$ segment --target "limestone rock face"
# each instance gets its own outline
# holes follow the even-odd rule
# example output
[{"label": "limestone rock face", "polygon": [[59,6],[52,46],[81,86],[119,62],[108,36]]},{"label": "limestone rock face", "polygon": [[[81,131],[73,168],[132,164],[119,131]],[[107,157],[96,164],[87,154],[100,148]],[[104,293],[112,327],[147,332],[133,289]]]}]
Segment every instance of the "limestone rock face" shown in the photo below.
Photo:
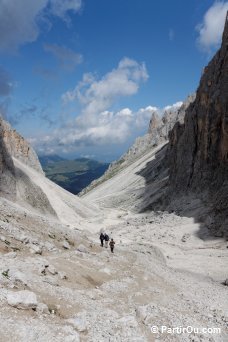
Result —
[{"label": "limestone rock face", "polygon": [[1,117],[0,119],[0,196],[3,196],[9,199],[15,200],[16,194],[16,189],[15,170],[13,162],[13,161],[6,147],[3,137],[2,130],[3,130]]},{"label": "limestone rock face", "polygon": [[159,115],[155,112],[152,115],[152,116],[150,120],[149,128],[148,133],[150,133],[159,126],[161,120],[160,119]]},{"label": "limestone rock face", "polygon": [[212,204],[216,219],[215,226],[224,232],[227,228],[226,218],[228,213],[228,20],[226,19],[225,29],[223,35],[222,46],[208,65],[204,70],[196,96],[195,100],[186,111],[185,119],[183,124],[178,122],[170,133],[170,144],[166,154],[169,161],[170,173],[170,184],[171,192],[182,192],[193,191],[198,193],[205,192],[204,200]]},{"label": "limestone rock face", "polygon": [[4,141],[5,148],[10,156],[16,158],[25,164],[29,166],[39,172],[43,174],[43,171],[38,159],[38,158],[35,152],[28,142],[20,135],[15,130],[11,128],[10,124],[5,121],[0,117],[0,126],[1,146]]},{"label": "limestone rock face", "polygon": [[151,139],[156,146],[165,141],[168,141],[169,137],[169,132],[174,126],[177,122],[182,123],[184,122],[185,112],[188,107],[195,99],[195,94],[191,94],[193,95],[188,96],[186,100],[181,104],[181,103],[173,106],[169,106],[165,108],[164,112],[159,118],[158,114],[155,113],[154,112],[150,121],[148,132],[150,135]]}]

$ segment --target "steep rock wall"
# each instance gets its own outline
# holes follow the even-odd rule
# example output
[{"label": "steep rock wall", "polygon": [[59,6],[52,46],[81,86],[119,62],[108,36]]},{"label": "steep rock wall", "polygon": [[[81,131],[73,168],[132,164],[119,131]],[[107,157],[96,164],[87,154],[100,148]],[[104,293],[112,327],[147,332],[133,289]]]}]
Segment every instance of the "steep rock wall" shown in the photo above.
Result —
[{"label": "steep rock wall", "polygon": [[189,107],[186,112],[184,123],[176,123],[169,136],[170,142],[166,157],[169,162],[170,173],[169,184],[169,192],[171,197],[175,194],[194,192],[200,194],[204,201],[208,203],[212,208],[213,216],[211,224],[215,231],[219,231],[219,235],[226,234],[228,224],[227,220],[228,214],[228,21],[226,18],[226,22],[221,47],[209,64],[204,70],[196,96],[195,100]]}]

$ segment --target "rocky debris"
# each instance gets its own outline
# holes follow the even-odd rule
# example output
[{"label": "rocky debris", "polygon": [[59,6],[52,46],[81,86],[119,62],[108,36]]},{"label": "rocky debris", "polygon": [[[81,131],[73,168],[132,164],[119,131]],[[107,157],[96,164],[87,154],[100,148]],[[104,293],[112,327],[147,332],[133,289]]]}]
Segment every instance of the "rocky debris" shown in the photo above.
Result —
[{"label": "rocky debris", "polygon": [[39,314],[50,314],[50,313],[49,309],[47,305],[43,303],[38,303],[37,307],[36,308],[36,312]]},{"label": "rocky debris", "polygon": [[68,241],[65,240],[62,245],[63,248],[66,249],[70,249],[70,243],[69,245]]},{"label": "rocky debris", "polygon": [[77,251],[78,251],[82,253],[88,253],[88,251],[87,247],[86,247],[82,244],[81,244],[77,247]]},{"label": "rocky debris", "polygon": [[17,253],[15,252],[9,252],[5,254],[4,257],[8,258],[13,259],[17,257]]},{"label": "rocky debris", "polygon": [[7,295],[7,303],[11,306],[15,307],[19,309],[36,309],[36,308],[38,304],[37,298],[35,293],[32,292],[27,290],[22,290],[24,291],[13,292],[9,292]]},{"label": "rocky debris", "polygon": [[223,283],[225,286],[228,286],[228,277]]},{"label": "rocky debris", "polygon": [[45,248],[49,251],[55,251],[56,249],[55,245],[49,242],[50,241],[45,241],[44,244]]},{"label": "rocky debris", "polygon": [[88,325],[86,321],[85,314],[84,316],[80,315],[82,316],[78,316],[68,319],[67,322],[69,323],[79,332],[86,332],[88,328]]},{"label": "rocky debris", "polygon": [[30,252],[34,254],[37,254],[42,255],[42,247],[41,247],[38,245],[32,244],[28,247],[30,247]]},{"label": "rocky debris", "polygon": [[62,271],[58,272],[58,274],[60,278],[60,279],[65,280],[67,279],[67,276],[65,272],[60,272]]},{"label": "rocky debris", "polygon": [[58,274],[58,272],[53,265],[50,265],[45,268],[50,274],[54,275]]},{"label": "rocky debris", "polygon": [[190,237],[190,234],[187,233],[183,235],[181,239],[182,242],[186,242]]},{"label": "rocky debris", "polygon": [[10,278],[11,281],[15,284],[20,284],[24,286],[27,286],[28,285],[28,281],[26,275],[22,272],[18,270],[9,270],[8,274]]}]

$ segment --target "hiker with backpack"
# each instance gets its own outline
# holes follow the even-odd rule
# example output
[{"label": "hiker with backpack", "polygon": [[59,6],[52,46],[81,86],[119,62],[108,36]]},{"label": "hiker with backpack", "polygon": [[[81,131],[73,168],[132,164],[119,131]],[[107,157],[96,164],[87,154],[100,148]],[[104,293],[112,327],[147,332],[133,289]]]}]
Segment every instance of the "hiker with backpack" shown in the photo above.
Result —
[{"label": "hiker with backpack", "polygon": [[110,246],[111,252],[114,253],[114,247],[115,243],[113,239],[114,238],[112,238],[109,244]]},{"label": "hiker with backpack", "polygon": [[105,237],[102,231],[100,235],[101,246],[103,247],[103,244]]},{"label": "hiker with backpack", "polygon": [[108,245],[109,237],[105,232],[104,237],[105,243],[105,247],[108,248]]}]

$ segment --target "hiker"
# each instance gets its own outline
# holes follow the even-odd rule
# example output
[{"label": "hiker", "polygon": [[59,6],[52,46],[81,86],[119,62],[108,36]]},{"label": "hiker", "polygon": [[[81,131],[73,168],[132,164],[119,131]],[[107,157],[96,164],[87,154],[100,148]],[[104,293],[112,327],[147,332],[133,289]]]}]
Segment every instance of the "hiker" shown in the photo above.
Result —
[{"label": "hiker", "polygon": [[104,238],[105,238],[103,233],[101,231],[100,237],[101,245],[103,248],[103,244]]},{"label": "hiker", "polygon": [[105,232],[104,237],[105,243],[105,247],[108,248],[108,245],[109,237]]},{"label": "hiker", "polygon": [[109,244],[110,246],[111,252],[114,253],[114,247],[115,243],[113,239],[114,238],[112,238]]}]

